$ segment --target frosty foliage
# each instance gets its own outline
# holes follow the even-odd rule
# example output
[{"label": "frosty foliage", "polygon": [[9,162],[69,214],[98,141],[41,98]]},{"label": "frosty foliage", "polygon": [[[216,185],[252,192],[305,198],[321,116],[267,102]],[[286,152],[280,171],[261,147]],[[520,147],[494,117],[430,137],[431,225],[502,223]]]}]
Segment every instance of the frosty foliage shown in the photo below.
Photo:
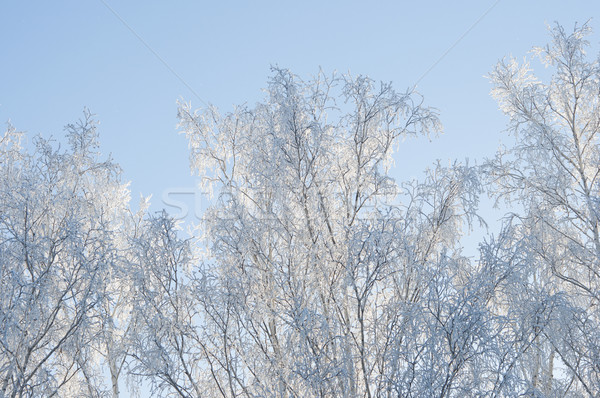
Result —
[{"label": "frosty foliage", "polygon": [[252,108],[242,107],[222,116],[213,108],[193,112],[188,104],[180,104],[180,125],[190,142],[192,167],[217,192],[216,204],[208,211],[204,228],[211,245],[211,258],[204,277],[210,281],[210,301],[203,304],[210,383],[226,396],[460,396],[483,385],[478,369],[490,350],[493,317],[485,308],[494,288],[478,279],[489,278],[461,255],[460,237],[465,223],[473,222],[481,186],[475,169],[457,163],[447,169],[437,164],[422,182],[414,181],[398,187],[386,172],[393,148],[406,136],[436,134],[441,128],[435,111],[424,106],[416,92],[398,93],[388,84],[379,85],[365,77],[319,75],[307,83],[286,70],[274,69],[265,101]]},{"label": "frosty foliage", "polygon": [[118,300],[116,296],[108,297],[122,265],[121,252],[124,242],[119,231],[127,214],[128,190],[119,181],[119,168],[110,161],[98,161],[95,125],[88,112],[78,125],[69,125],[66,129],[70,146],[65,152],[55,148],[50,141],[37,137],[32,155],[20,146],[20,135],[10,126],[2,138],[0,149],[0,289],[0,395],[8,397],[61,395],[70,396],[81,394],[97,396],[96,373],[93,364],[97,358],[95,338],[106,331],[104,310],[107,300]]},{"label": "frosty foliage", "polygon": [[525,290],[523,299],[530,301],[538,323],[534,328],[537,332],[527,355],[531,357],[524,365],[524,376],[531,381],[530,390],[539,395],[560,396],[597,396],[600,389],[600,284],[599,189],[600,157],[598,135],[600,131],[600,66],[597,60],[588,60],[585,51],[590,28],[585,24],[568,33],[558,24],[551,30],[553,41],[549,46],[534,49],[533,53],[554,72],[550,81],[545,84],[536,78],[527,64],[519,66],[513,59],[499,63],[490,76],[494,86],[492,93],[510,119],[510,131],[517,136],[516,145],[499,154],[488,166],[489,175],[496,188],[492,195],[505,198],[523,209],[507,220],[506,238],[519,240],[523,244],[513,248],[513,256],[525,257],[521,284]]},{"label": "frosty foliage", "polygon": [[[360,76],[319,74],[307,82],[285,69],[273,68],[263,102],[222,114],[212,105],[196,111],[188,103],[179,103],[179,127],[189,140],[191,168],[215,195],[200,227],[204,236],[182,240],[176,222],[165,213],[148,214],[149,198],[142,198],[138,213],[130,212],[128,187],[120,181],[118,165],[99,158],[96,125],[88,111],[80,123],[67,126],[68,147],[64,150],[50,140],[36,138],[31,152],[21,146],[22,135],[9,125],[0,142],[0,397],[117,397],[125,394],[183,397],[600,397],[600,268],[599,195],[600,65],[586,56],[588,25],[577,27],[570,34],[556,24],[550,45],[532,51],[554,74],[547,83],[536,77],[529,62],[501,61],[491,73],[492,93],[507,116],[514,143],[480,166],[434,162],[421,179],[397,183],[388,175],[394,149],[407,137],[435,135],[442,129],[436,112],[415,92],[398,93],[391,85]],[[486,224],[478,213],[479,198],[484,192],[509,209],[501,229],[481,239],[478,259],[462,254],[463,236],[474,223]]]}]

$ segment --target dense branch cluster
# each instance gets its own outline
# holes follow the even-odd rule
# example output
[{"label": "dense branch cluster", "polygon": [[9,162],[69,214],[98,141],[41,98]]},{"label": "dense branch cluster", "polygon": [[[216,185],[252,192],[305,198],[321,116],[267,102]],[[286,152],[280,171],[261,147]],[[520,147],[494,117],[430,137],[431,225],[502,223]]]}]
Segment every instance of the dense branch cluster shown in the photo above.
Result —
[{"label": "dense branch cluster", "polygon": [[[442,129],[437,113],[415,92],[397,93],[390,84],[378,84],[366,77],[319,75],[307,82],[285,69],[274,68],[265,100],[254,107],[241,106],[223,116],[213,106],[197,112],[187,103],[179,103],[180,128],[189,140],[192,169],[215,196],[202,221],[202,241],[182,240],[175,221],[165,213],[150,215],[144,199],[137,214],[129,211],[129,194],[116,163],[99,160],[96,125],[87,111],[82,122],[67,127],[69,146],[66,151],[39,137],[32,152],[21,147],[21,134],[9,126],[0,143],[0,397],[56,396],[118,397],[123,389],[172,397],[598,397],[600,389],[600,166],[600,66],[585,57],[587,26],[567,33],[558,25],[552,31],[553,43],[534,52],[555,73],[547,84],[535,78],[529,65],[505,59],[492,71],[493,95],[509,118],[515,143],[477,167],[455,162],[446,167],[436,162],[419,181],[395,182],[389,175],[393,151],[406,136],[434,135]],[[501,229],[480,240],[478,259],[463,255],[464,235],[474,222],[485,223],[478,211],[479,197],[485,193],[509,209]]]}]

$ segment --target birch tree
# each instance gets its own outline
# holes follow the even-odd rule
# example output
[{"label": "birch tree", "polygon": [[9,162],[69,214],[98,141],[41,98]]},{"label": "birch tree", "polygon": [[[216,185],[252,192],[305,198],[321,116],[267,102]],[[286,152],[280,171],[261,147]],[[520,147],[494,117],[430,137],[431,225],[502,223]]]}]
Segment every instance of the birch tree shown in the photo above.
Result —
[{"label": "birch tree", "polygon": [[61,151],[49,140],[36,137],[34,153],[30,154],[20,145],[22,135],[10,126],[0,142],[0,326],[0,395],[8,397],[37,396],[98,396],[101,392],[99,381],[100,373],[93,364],[99,363],[94,341],[100,316],[99,305],[110,297],[105,296],[108,279],[120,257],[120,244],[114,233],[127,210],[128,190],[119,182],[119,168],[110,161],[98,161],[96,129],[90,114],[86,113],[80,124],[67,126],[68,150]]},{"label": "birch tree", "polygon": [[[600,91],[600,72],[598,60],[586,57],[587,37],[591,30],[586,23],[569,32],[559,25],[551,28],[552,44],[532,51],[553,74],[547,83],[534,76],[529,62],[519,64],[514,58],[498,63],[491,76],[494,87],[492,93],[510,119],[509,131],[515,135],[515,145],[499,153],[488,169],[498,187],[497,196],[517,205],[510,222],[516,240],[523,240],[530,270],[521,283],[526,284],[530,294],[555,303],[554,315],[545,321],[531,326],[537,329],[530,350],[530,358],[523,365],[527,370],[529,389],[537,394],[579,394],[597,397],[600,390],[600,316],[599,307],[600,293],[599,184],[598,178],[600,167],[598,133],[600,129],[599,95]],[[561,368],[560,372],[554,370],[557,365]]]},{"label": "birch tree", "polygon": [[146,217],[140,226],[142,232],[139,237],[132,242],[132,270],[135,295],[133,302],[133,322],[135,326],[131,335],[131,349],[128,353],[132,358],[129,368],[136,381],[148,384],[153,392],[159,396],[202,396],[206,389],[202,375],[204,350],[201,338],[204,322],[199,313],[197,294],[193,288],[194,273],[192,267],[192,255],[189,242],[178,237],[178,231],[175,221],[164,213]]},{"label": "birch tree", "polygon": [[421,96],[413,92],[397,93],[390,84],[377,84],[366,77],[328,77],[321,73],[308,83],[286,70],[274,68],[265,101],[252,108],[242,106],[223,116],[213,107],[194,112],[188,103],[179,104],[180,127],[189,139],[192,169],[204,179],[205,187],[214,190],[217,201],[207,212],[203,226],[211,250],[205,266],[203,309],[206,372],[216,395],[237,396],[461,396],[478,382],[475,359],[487,350],[485,303],[468,283],[479,271],[462,256],[459,244],[464,225],[475,220],[480,185],[475,169],[458,163],[449,167],[433,166],[426,180],[398,186],[388,174],[393,149],[405,137],[436,134],[441,127],[435,110],[424,106]]}]

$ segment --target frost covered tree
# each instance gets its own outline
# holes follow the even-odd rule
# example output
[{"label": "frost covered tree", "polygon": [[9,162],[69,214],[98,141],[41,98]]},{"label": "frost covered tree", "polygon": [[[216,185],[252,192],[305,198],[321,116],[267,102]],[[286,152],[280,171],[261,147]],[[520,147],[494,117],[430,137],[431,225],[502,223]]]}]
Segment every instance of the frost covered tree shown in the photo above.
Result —
[{"label": "frost covered tree", "polygon": [[[130,211],[128,187],[120,181],[118,165],[99,159],[96,126],[88,112],[79,124],[67,126],[68,148],[63,150],[48,139],[36,138],[32,152],[21,147],[21,135],[10,126],[0,141],[0,397],[59,396],[118,397],[126,379],[134,396],[141,382],[156,396],[181,397],[564,397],[597,396],[600,389],[600,263],[599,198],[600,64],[585,57],[587,24],[567,33],[558,24],[552,31],[553,43],[534,52],[554,74],[546,84],[535,77],[529,65],[505,59],[492,71],[493,94],[508,117],[515,142],[479,168],[460,163],[433,163],[420,180],[396,183],[389,173],[394,149],[407,137],[435,135],[441,128],[437,113],[414,91],[399,93],[390,85],[359,76],[319,74],[307,82],[285,69],[274,68],[264,100],[253,107],[241,106],[223,115],[214,107],[194,111],[189,104],[179,103],[179,125],[189,141],[192,168],[215,197],[200,226],[202,239],[182,239],[176,222],[165,213],[147,215],[148,201],[143,199],[136,215]],[[464,256],[462,236],[475,223],[482,221],[476,210],[485,185],[491,196],[511,207],[501,231],[481,241],[478,259]]]},{"label": "frost covered tree", "polygon": [[168,396],[172,393],[181,397],[202,396],[204,389],[201,375],[203,351],[203,343],[200,337],[204,323],[197,310],[198,302],[198,294],[193,290],[194,270],[192,266],[192,255],[189,242],[180,238],[175,221],[166,214],[167,213],[146,217],[140,226],[143,233],[132,242],[132,266],[135,297],[133,301],[135,329],[131,336],[132,345],[129,354],[132,358],[130,365],[131,373],[136,381],[149,385],[153,393],[159,396]]},{"label": "frost covered tree", "polygon": [[[118,396],[118,371],[123,363],[125,351],[121,345],[122,326],[127,323],[125,319],[128,283],[127,251],[130,227],[134,224],[129,208],[129,193],[126,185],[120,182],[118,166],[110,160],[99,160],[96,126],[90,114],[86,112],[81,123],[67,126],[68,149],[62,151],[50,140],[36,137],[32,154],[21,145],[22,135],[9,126],[0,143],[0,395],[4,397],[43,396],[103,396],[110,390]],[[104,381],[106,373],[111,374],[112,382]]]},{"label": "frost covered tree", "polygon": [[462,396],[481,385],[478,369],[485,355],[491,355],[491,322],[485,310],[497,284],[488,281],[496,275],[472,264],[461,254],[460,237],[466,224],[474,221],[480,187],[476,169],[457,163],[449,167],[433,166],[424,181],[397,185],[388,174],[393,149],[405,137],[434,134],[441,128],[435,111],[424,106],[416,92],[397,93],[389,84],[378,84],[365,77],[319,75],[307,83],[285,69],[274,69],[265,101],[252,108],[240,107],[223,116],[212,106],[200,112],[180,103],[179,122],[190,143],[192,168],[216,194],[216,203],[207,211],[203,228],[211,250],[197,283],[202,313],[205,386],[216,396],[308,396]]},{"label": "frost covered tree", "polygon": [[521,292],[512,295],[513,300],[521,296],[525,301],[512,300],[512,308],[530,309],[529,319],[536,319],[529,327],[534,332],[529,347],[524,351],[520,364],[527,391],[537,396],[597,396],[600,389],[600,236],[599,228],[600,160],[599,140],[600,124],[600,67],[597,60],[586,57],[588,25],[584,24],[568,32],[558,25],[551,30],[553,42],[546,47],[534,49],[534,54],[554,73],[546,83],[534,75],[528,62],[520,64],[513,58],[498,63],[490,77],[494,85],[493,95],[510,119],[510,131],[515,135],[515,145],[499,153],[488,169],[497,187],[496,196],[516,205],[507,225],[508,238],[514,245],[507,251],[504,246],[504,258],[519,259],[523,273],[519,283]]}]

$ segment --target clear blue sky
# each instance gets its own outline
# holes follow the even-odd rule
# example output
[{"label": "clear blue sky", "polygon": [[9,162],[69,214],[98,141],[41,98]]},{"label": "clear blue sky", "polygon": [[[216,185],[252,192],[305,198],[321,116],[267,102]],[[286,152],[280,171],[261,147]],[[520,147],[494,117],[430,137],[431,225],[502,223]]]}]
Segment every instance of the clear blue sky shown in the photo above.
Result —
[{"label": "clear blue sky", "polygon": [[[272,1],[233,2],[151,1],[106,1],[203,100],[226,110],[239,103],[253,104],[261,99],[272,64],[287,67],[304,78],[316,73],[319,69],[369,75],[376,80],[393,81],[399,91],[411,86],[494,4],[496,0],[447,2],[387,1],[362,2]],[[132,197],[135,203],[140,193],[153,195],[153,209],[160,209],[162,192],[177,187],[193,188],[196,180],[190,176],[186,139],[176,131],[176,101],[179,97],[201,106],[200,101],[115,17],[101,0],[73,1],[7,1],[1,3],[0,122],[11,120],[17,129],[33,134],[61,137],[63,126],[80,118],[83,107],[88,107],[100,120],[101,152],[112,155],[124,170],[124,179],[131,182]],[[475,159],[494,154],[506,121],[489,95],[490,83],[484,78],[499,58],[511,54],[522,58],[532,46],[548,43],[546,24],[558,21],[569,29],[599,15],[600,3],[593,1],[542,1],[502,0],[417,85],[427,104],[439,108],[446,134],[430,143],[423,139],[405,144],[396,155],[396,175],[402,178],[415,175],[436,159]],[[597,52],[600,35],[600,19],[590,21],[595,33],[591,40]]]}]

